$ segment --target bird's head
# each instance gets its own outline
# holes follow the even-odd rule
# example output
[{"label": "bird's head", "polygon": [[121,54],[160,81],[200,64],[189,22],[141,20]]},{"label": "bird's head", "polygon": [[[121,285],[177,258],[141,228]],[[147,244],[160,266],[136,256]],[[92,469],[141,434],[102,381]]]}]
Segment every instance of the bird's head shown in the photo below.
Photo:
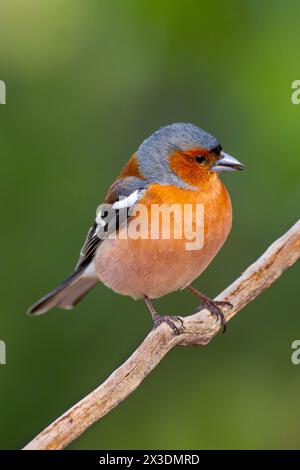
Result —
[{"label": "bird's head", "polygon": [[205,131],[191,124],[183,123],[177,123],[163,127],[153,134],[143,142],[137,152],[137,156],[140,169],[145,178],[151,182],[169,185],[175,185],[186,189],[197,188],[205,181],[211,178],[215,178],[217,173],[224,171],[228,171],[241,170],[245,168],[239,161],[224,152],[217,139]]}]

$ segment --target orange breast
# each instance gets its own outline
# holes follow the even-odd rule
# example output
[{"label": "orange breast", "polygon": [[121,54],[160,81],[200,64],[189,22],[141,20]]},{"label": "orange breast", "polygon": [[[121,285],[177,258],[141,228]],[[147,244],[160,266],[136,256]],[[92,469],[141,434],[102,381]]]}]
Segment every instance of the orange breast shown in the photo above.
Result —
[{"label": "orange breast", "polygon": [[[147,218],[148,228],[148,237],[143,239],[124,238],[124,228],[120,232],[121,238],[104,240],[97,252],[95,259],[95,264],[97,272],[101,281],[116,292],[138,298],[146,295],[150,298],[160,297],[168,293],[185,287],[201,274],[217,253],[226,239],[231,228],[232,216],[231,202],[227,191],[217,175],[213,175],[212,179],[206,185],[198,191],[190,191],[172,186],[161,186],[153,183],[140,203],[147,209],[142,217]],[[154,204],[178,205],[182,207],[189,204],[192,208],[191,229],[195,232],[204,233],[204,242],[201,249],[187,249],[187,242],[191,241],[185,235],[184,229],[182,239],[176,239],[174,225],[171,221],[170,230],[170,239],[151,239],[153,224],[157,222],[157,215],[151,216],[151,209]],[[204,218],[200,220],[196,215],[196,205],[203,207],[204,213]]]}]

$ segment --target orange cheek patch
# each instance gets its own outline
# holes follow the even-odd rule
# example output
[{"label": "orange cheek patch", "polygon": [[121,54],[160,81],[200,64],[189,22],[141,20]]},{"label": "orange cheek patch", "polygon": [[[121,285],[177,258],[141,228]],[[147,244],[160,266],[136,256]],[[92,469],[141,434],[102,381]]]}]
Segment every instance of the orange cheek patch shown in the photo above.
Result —
[{"label": "orange cheek patch", "polygon": [[203,149],[194,149],[187,152],[176,151],[171,154],[169,162],[170,162],[170,167],[173,172],[182,179],[189,184],[193,186],[199,186],[203,181],[209,177],[209,173],[204,165],[202,166],[195,161],[195,157],[199,155],[205,156],[209,153]]}]

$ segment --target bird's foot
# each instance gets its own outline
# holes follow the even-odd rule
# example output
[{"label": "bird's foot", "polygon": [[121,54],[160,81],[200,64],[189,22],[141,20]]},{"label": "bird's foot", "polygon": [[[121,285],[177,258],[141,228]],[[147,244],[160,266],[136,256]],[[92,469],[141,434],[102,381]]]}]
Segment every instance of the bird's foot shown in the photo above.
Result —
[{"label": "bird's foot", "polygon": [[163,315],[153,314],[152,316],[154,323],[154,329],[158,327],[161,323],[165,323],[169,325],[177,336],[181,333],[180,328],[175,324],[174,320],[178,321],[181,323],[181,327],[183,325],[183,321],[180,316],[175,316]]},{"label": "bird's foot", "polygon": [[231,303],[223,301],[216,301],[208,298],[204,300],[202,300],[202,306],[201,310],[206,308],[213,315],[219,320],[222,328],[222,332],[224,333],[226,331],[227,327],[227,323],[223,312],[221,308],[219,307],[226,307],[231,308],[233,307]]},{"label": "bird's foot", "polygon": [[206,308],[208,310],[219,320],[222,328],[222,332],[224,333],[225,332],[227,327],[227,323],[223,312],[221,308],[222,307],[233,308],[233,306],[230,302],[213,300],[201,293],[191,286],[190,286],[186,288],[200,299],[202,303],[201,310]]},{"label": "bird's foot", "polygon": [[154,329],[162,323],[165,323],[169,325],[177,336],[181,333],[180,328],[175,324],[174,320],[179,321],[183,326],[183,319],[178,316],[159,315],[154,308],[151,301],[150,300],[147,296],[144,296],[144,300],[149,310],[153,320],[154,324]]}]

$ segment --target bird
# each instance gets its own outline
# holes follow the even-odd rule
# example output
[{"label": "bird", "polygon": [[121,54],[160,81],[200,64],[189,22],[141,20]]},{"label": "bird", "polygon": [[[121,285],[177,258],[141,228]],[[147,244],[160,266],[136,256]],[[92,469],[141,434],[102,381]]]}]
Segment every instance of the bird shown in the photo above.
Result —
[{"label": "bird", "polygon": [[[206,308],[218,319],[225,330],[226,322],[222,307],[233,307],[227,302],[212,300],[192,286],[192,282],[200,276],[217,254],[229,235],[232,224],[232,208],[230,196],[220,177],[220,172],[239,170],[243,170],[246,166],[225,152],[217,139],[205,130],[191,123],[175,123],[162,127],[145,139],[128,161],[115,181],[109,188],[103,203],[98,210],[81,249],[79,259],[72,274],[57,287],[33,304],[26,312],[30,315],[41,314],[56,306],[65,309],[71,309],[99,282],[103,284],[117,293],[144,300],[152,317],[155,327],[164,322],[170,326],[175,334],[180,333],[179,320],[182,324],[182,317],[158,314],[152,301],[175,291],[186,289],[196,296],[202,302],[202,308]],[[174,223],[169,230],[169,237],[164,238],[160,235],[153,238],[151,230],[162,218],[161,214],[152,215],[152,207],[164,205],[166,207],[191,207],[190,228],[197,234],[202,233],[203,241],[199,249],[187,249],[187,236],[175,237],[174,213],[171,219]],[[147,236],[138,236],[137,219],[141,225],[146,222],[144,231]],[[203,207],[202,218],[198,219],[195,214],[195,207]],[[185,230],[185,218],[176,224]],[[142,207],[146,210],[138,215],[136,207]],[[127,236],[131,229],[135,236]]]}]

